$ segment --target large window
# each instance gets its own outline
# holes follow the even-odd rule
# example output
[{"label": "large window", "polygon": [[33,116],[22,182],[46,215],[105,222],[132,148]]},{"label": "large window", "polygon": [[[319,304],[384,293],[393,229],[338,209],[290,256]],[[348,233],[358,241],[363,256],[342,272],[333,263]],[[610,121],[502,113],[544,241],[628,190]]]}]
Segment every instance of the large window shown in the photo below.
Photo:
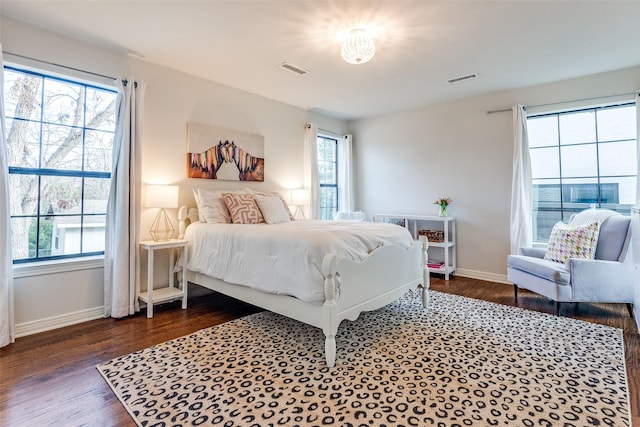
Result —
[{"label": "large window", "polygon": [[320,188],[320,219],[333,219],[334,215],[338,209],[338,192],[337,153],[338,141],[334,138],[319,135],[317,138],[318,154],[318,169]]},{"label": "large window", "polygon": [[22,262],[100,254],[104,252],[106,206],[110,187],[110,176],[115,120],[116,92],[111,89],[20,68],[4,67],[4,96],[6,115],[10,194],[10,209],[12,233],[12,247],[14,262]]},{"label": "large window", "polygon": [[635,204],[637,167],[636,116],[634,103],[620,105],[592,108],[566,112],[529,116],[527,122],[533,181],[533,241],[547,242],[553,225],[559,220],[568,221],[571,215],[592,206],[614,210],[629,215],[631,207]]}]

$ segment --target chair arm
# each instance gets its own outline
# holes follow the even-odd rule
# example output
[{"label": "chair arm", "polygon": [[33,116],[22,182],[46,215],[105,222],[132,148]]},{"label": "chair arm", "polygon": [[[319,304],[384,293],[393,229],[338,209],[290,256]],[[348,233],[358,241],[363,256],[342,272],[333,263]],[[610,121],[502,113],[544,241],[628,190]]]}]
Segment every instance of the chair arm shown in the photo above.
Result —
[{"label": "chair arm", "polygon": [[[633,298],[633,287],[632,280],[633,265],[630,263],[622,263],[617,261],[613,261],[592,259],[577,259],[573,258],[568,260],[571,280],[574,294],[574,298],[585,301],[618,302],[630,302]],[[605,295],[615,295],[614,299],[605,297]]]},{"label": "chair arm", "polygon": [[525,248],[520,248],[520,255],[522,255],[542,259],[546,253],[546,249],[544,248],[527,247]]}]

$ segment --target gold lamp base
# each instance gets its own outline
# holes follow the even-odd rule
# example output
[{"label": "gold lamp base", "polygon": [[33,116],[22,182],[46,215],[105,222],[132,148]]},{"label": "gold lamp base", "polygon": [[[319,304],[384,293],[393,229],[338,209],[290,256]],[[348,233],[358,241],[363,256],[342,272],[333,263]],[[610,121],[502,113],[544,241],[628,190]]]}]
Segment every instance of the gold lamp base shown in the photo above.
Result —
[{"label": "gold lamp base", "polygon": [[152,224],[150,231],[151,236],[154,241],[167,241],[172,238],[174,233],[174,229],[172,224],[164,208],[161,208],[159,211]]}]

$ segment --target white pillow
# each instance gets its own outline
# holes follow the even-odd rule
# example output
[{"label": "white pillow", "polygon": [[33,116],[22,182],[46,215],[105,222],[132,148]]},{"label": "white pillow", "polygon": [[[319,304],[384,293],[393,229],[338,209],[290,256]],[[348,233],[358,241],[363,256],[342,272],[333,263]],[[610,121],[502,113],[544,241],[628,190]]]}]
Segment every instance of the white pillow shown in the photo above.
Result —
[{"label": "white pillow", "polygon": [[263,216],[267,224],[273,224],[286,222],[290,222],[289,212],[287,212],[280,197],[276,196],[263,196],[254,194],[254,197]]},{"label": "white pillow", "polygon": [[282,202],[283,206],[285,210],[288,214],[291,221],[295,220],[294,219],[294,215],[291,212],[290,208],[287,203],[279,192],[273,192],[255,191],[249,188],[244,188],[244,192],[251,194],[255,197],[256,195],[263,196],[275,196],[279,197]]},{"label": "white pillow", "polygon": [[198,189],[192,189],[194,197],[196,204],[198,216],[198,220],[203,223],[206,222],[203,215],[202,216],[202,211],[200,208],[200,202],[198,193]]},{"label": "white pillow", "polygon": [[196,200],[198,204],[198,211],[201,222],[212,223],[231,223],[231,217],[222,197],[223,191],[215,191],[198,189],[198,196]]}]

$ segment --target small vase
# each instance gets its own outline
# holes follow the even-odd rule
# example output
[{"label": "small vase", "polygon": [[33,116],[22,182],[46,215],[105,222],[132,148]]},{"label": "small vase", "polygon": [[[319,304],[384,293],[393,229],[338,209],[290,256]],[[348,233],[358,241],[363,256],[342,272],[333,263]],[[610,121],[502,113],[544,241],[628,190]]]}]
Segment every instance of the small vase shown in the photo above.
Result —
[{"label": "small vase", "polygon": [[442,217],[446,217],[447,215],[447,206],[443,205],[440,205],[439,216]]}]

